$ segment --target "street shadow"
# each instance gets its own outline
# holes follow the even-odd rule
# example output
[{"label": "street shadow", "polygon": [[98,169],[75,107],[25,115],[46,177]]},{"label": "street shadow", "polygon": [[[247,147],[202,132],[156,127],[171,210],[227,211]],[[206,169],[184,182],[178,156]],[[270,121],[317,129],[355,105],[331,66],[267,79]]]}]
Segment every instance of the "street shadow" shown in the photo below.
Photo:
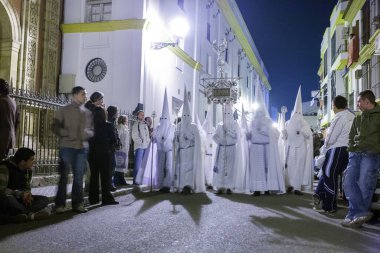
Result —
[{"label": "street shadow", "polygon": [[[321,214],[312,210],[311,196],[307,195],[300,196],[290,195],[275,195],[254,197],[249,195],[237,194],[233,195],[221,195],[220,197],[239,203],[250,204],[256,207],[268,211],[255,213],[250,216],[251,222],[263,231],[271,230],[271,234],[277,235],[291,239],[295,241],[304,240],[314,244],[320,242],[321,252],[328,252],[333,250],[326,245],[335,245],[338,247],[347,247],[348,251],[367,252],[375,252],[372,250],[380,248],[380,225],[377,219],[372,221],[370,226],[366,224],[363,228],[357,229],[343,228],[339,222],[344,219],[348,209],[339,209],[335,214]],[[274,239],[273,243],[283,244],[283,241]],[[351,239],[353,243],[346,243]]]},{"label": "street shadow", "polygon": [[54,213],[45,219],[44,220],[30,221],[23,223],[11,223],[0,225],[0,241],[6,238],[17,234],[21,234],[30,231],[38,229],[43,227],[52,225],[67,221],[68,220],[72,219],[77,214],[73,212],[69,211],[66,212],[62,214],[54,214]]},{"label": "street shadow", "polygon": [[142,200],[143,204],[140,209],[136,215],[140,215],[152,208],[161,202],[165,201],[169,201],[174,209],[171,210],[171,214],[175,215],[179,213],[176,206],[181,206],[188,212],[195,224],[199,225],[203,206],[212,204],[212,200],[208,197],[206,193],[199,193],[187,195],[184,195],[176,193],[163,193],[154,191],[152,192],[136,192],[132,193],[136,200]]}]

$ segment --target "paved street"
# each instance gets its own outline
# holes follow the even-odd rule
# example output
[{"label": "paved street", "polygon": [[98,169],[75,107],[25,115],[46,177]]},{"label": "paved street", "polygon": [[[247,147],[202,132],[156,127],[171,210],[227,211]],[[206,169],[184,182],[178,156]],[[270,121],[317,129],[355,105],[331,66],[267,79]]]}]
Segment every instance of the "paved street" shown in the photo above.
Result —
[{"label": "paved street", "polygon": [[310,195],[298,196],[291,195],[254,197],[246,195],[232,195],[216,196],[212,193],[185,196],[177,194],[143,193],[134,193],[119,197],[120,205],[95,208],[85,214],[75,214],[69,211],[60,215],[53,215],[50,219],[42,221],[0,226],[0,251],[4,253],[25,252],[290,252],[380,252],[380,224],[375,221],[361,229],[348,229],[341,227],[339,223],[345,214],[346,209],[341,209],[333,215],[325,215],[314,212],[311,208]]}]

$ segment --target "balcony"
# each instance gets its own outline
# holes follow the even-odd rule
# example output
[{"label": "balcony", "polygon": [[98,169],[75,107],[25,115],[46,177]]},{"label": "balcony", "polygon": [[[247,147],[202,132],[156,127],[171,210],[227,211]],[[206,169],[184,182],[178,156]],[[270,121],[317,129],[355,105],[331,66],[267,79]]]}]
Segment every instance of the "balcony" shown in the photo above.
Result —
[{"label": "balcony", "polygon": [[331,68],[332,72],[334,70],[340,70],[344,69],[347,64],[348,58],[347,45],[344,43],[339,46],[338,49],[332,57],[332,63],[333,63]]},{"label": "balcony", "polygon": [[348,1],[344,0],[346,1],[338,1],[338,2],[333,11],[330,17],[330,25],[332,28],[332,30],[335,30],[335,28],[337,25],[344,24],[344,22],[343,15],[348,5]]}]

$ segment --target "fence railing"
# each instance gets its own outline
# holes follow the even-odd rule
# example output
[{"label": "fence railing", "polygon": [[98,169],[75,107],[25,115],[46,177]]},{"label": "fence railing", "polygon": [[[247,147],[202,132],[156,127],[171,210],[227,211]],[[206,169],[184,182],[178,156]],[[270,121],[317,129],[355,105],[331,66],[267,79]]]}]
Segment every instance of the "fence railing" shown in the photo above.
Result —
[{"label": "fence railing", "polygon": [[16,146],[14,151],[21,147],[27,147],[32,149],[36,152],[35,161],[36,161],[34,174],[45,175],[49,175],[57,173],[58,161],[58,152],[59,148],[58,143],[58,137],[53,134],[50,127],[56,110],[68,102],[68,99],[64,98],[65,97],[60,98],[47,94],[37,94],[39,93],[18,89],[12,89],[10,96],[14,98],[17,104],[18,116],[18,121],[19,121],[16,134]]},{"label": "fence railing", "polygon": [[[59,142],[58,138],[51,130],[51,124],[53,121],[54,113],[62,106],[71,101],[65,96],[58,97],[48,94],[40,94],[36,92],[19,89],[11,89],[10,96],[16,100],[18,115],[18,123],[16,135],[16,145],[12,151],[11,149],[11,154],[15,152],[18,148],[25,147],[31,148],[36,152],[35,159],[35,164],[34,175],[53,175],[58,173],[59,153]],[[129,111],[119,110],[119,115],[124,114],[128,116],[130,129],[132,124],[136,121],[136,116],[132,115]],[[130,147],[129,163],[133,163],[133,147]]]}]

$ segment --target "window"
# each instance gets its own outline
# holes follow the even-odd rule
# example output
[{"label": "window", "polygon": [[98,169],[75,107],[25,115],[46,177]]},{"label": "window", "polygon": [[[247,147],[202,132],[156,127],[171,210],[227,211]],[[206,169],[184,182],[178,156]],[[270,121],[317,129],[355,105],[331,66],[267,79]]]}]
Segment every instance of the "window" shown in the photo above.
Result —
[{"label": "window", "polygon": [[332,37],[331,40],[331,65],[333,65],[334,61],[335,61],[337,56],[336,47],[336,32],[335,32]]},{"label": "window", "polygon": [[211,13],[210,8],[207,8],[207,29],[206,27],[207,31],[207,39],[211,44]]},{"label": "window", "polygon": [[371,88],[371,60],[367,60],[362,66],[362,90],[366,90]]},{"label": "window", "polygon": [[227,64],[228,62],[228,46],[225,50],[225,59],[224,59]]},{"label": "window", "polygon": [[328,96],[327,85],[324,85],[323,88],[323,114],[326,115],[327,113],[327,104]]},{"label": "window", "polygon": [[183,10],[184,10],[184,0],[178,0],[177,3],[179,7]]},{"label": "window", "polygon": [[370,16],[371,28],[370,34],[372,35],[374,34],[376,30],[380,28],[380,0],[371,0],[370,3]]},{"label": "window", "polygon": [[348,107],[352,110],[354,110],[354,104],[355,100],[354,96],[354,92],[352,92],[349,94],[348,103]]},{"label": "window", "polygon": [[239,61],[237,68],[237,76],[240,77],[240,63]]},{"label": "window", "polygon": [[331,99],[335,98],[336,94],[336,71],[333,71],[331,75]]},{"label": "window", "polygon": [[324,58],[323,62],[324,66],[323,79],[326,77],[327,73],[327,67],[328,69],[327,62],[327,49],[324,54]]},{"label": "window", "polygon": [[361,43],[362,47],[367,44],[369,43],[370,33],[370,6],[368,1],[366,1],[362,9],[362,31]]},{"label": "window", "polygon": [[212,56],[208,54],[207,53],[207,57],[206,61],[207,59],[206,66],[207,74],[210,74],[211,76],[212,72]]},{"label": "window", "polygon": [[247,75],[246,82],[247,88],[249,88],[249,77]]},{"label": "window", "polygon": [[112,0],[87,0],[87,21],[90,22],[98,22],[111,20],[112,16]]},{"label": "window", "polygon": [[371,89],[374,93],[376,98],[379,98],[380,96],[380,56],[374,55],[373,54],[371,61],[372,65],[371,70]]}]

